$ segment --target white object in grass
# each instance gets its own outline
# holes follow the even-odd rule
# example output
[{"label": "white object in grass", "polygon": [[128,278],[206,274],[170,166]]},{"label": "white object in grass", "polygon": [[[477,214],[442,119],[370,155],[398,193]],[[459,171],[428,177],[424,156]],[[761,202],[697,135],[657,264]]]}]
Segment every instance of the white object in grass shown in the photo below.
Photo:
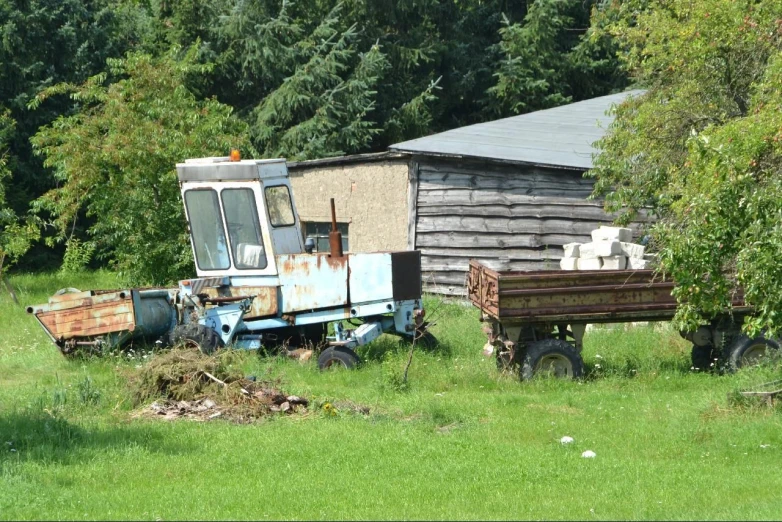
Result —
[{"label": "white object in grass", "polygon": [[581,456],[584,458],[594,458],[596,457],[596,453],[590,450],[587,450],[583,452]]},{"label": "white object in grass", "polygon": [[575,441],[574,440],[572,437],[568,436],[563,436],[560,440],[561,443],[564,444],[569,444]]}]

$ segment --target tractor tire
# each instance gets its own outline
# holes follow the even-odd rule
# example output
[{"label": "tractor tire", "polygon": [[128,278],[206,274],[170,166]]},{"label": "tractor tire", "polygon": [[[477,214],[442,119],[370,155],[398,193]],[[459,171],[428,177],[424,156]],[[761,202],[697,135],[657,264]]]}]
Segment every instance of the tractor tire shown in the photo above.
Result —
[{"label": "tractor tire", "polygon": [[169,342],[170,346],[183,345],[190,348],[195,348],[208,356],[224,346],[222,339],[215,331],[202,325],[191,323],[192,324],[179,325],[174,328],[169,335]]},{"label": "tractor tire", "polygon": [[344,347],[337,346],[335,347],[330,347],[323,350],[318,358],[318,365],[320,370],[324,370],[336,366],[341,366],[347,369],[353,369],[359,364],[360,359],[356,353],[351,349]]},{"label": "tractor tire", "polygon": [[779,351],[780,347],[779,343],[772,339],[768,339],[761,335],[754,338],[751,338],[743,334],[738,336],[732,344],[728,347],[725,356],[728,371],[734,372],[740,368],[758,365],[765,359],[774,353]]},{"label": "tractor tire", "polygon": [[693,344],[691,352],[691,362],[693,371],[705,372],[714,371],[717,367],[718,352],[710,345],[704,346],[698,346]]},{"label": "tractor tire", "polygon": [[582,377],[584,369],[583,360],[576,348],[566,341],[558,339],[545,339],[531,343],[527,345],[520,369],[520,376],[522,380],[529,380],[538,375],[548,374],[558,378],[564,378],[577,379]]}]

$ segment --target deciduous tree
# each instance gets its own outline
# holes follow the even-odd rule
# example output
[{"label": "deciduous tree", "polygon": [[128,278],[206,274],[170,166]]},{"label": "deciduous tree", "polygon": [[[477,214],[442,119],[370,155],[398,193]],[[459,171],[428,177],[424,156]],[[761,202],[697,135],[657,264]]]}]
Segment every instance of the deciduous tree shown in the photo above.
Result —
[{"label": "deciduous tree", "polygon": [[680,302],[677,318],[682,326],[691,327],[728,308],[740,289],[757,314],[746,325],[751,330],[778,330],[782,324],[782,265],[777,261],[782,244],[782,26],[782,0],[753,1],[749,0],[659,0],[651,2],[629,1],[623,15],[608,28],[618,39],[625,62],[637,81],[649,90],[616,109],[616,120],[599,146],[603,150],[596,160],[597,192],[606,194],[608,210],[623,210],[625,221],[641,208],[650,208],[658,218],[652,234],[662,253],[662,268],[676,283],[674,294]]},{"label": "deciduous tree", "polygon": [[[92,248],[135,283],[166,283],[191,274],[192,261],[174,165],[188,158],[227,154],[232,147],[248,149],[247,126],[234,116],[231,108],[213,99],[198,100],[188,88],[188,76],[205,74],[204,66],[194,63],[198,50],[195,46],[183,53],[175,47],[163,57],[154,58],[146,54],[130,53],[123,59],[109,60],[110,74],[99,74],[78,85],[62,83],[43,90],[30,105],[34,109],[54,97],[67,95],[81,106],[74,115],[61,117],[41,129],[32,140],[36,152],[44,156],[44,164],[52,169],[59,184],[36,201],[34,208],[52,213],[57,234],[52,241],[69,241],[73,224],[82,210],[95,219],[89,229],[90,240],[87,244],[71,243],[68,248]],[[84,258],[74,252],[73,259]]]}]

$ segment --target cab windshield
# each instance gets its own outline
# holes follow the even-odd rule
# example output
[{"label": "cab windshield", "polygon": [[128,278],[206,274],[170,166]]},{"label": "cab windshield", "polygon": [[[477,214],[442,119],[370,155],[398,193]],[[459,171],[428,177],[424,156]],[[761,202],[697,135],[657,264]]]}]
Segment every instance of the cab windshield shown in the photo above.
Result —
[{"label": "cab windshield", "polygon": [[261,231],[255,199],[255,193],[250,189],[240,188],[238,189],[224,189],[221,194],[235,267],[239,269],[262,269],[267,267],[267,259],[263,244]]},{"label": "cab windshield", "polygon": [[230,268],[230,262],[226,238],[216,192],[211,189],[188,190],[185,194],[185,200],[197,266],[202,270],[224,270]]}]

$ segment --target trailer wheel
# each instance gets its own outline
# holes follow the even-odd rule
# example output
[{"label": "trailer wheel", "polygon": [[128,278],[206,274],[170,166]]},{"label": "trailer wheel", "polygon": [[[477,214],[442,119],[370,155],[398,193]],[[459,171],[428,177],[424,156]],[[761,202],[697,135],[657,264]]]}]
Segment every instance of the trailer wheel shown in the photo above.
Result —
[{"label": "trailer wheel", "polygon": [[780,346],[776,341],[766,338],[762,335],[752,338],[742,334],[729,346],[726,356],[728,369],[730,371],[735,371],[740,368],[757,365],[779,350]]},{"label": "trailer wheel", "polygon": [[693,344],[691,352],[691,357],[692,369],[696,371],[711,371],[716,369],[716,361],[718,358],[718,354],[712,345],[700,346]]},{"label": "trailer wheel", "polygon": [[209,355],[224,346],[222,339],[215,331],[202,325],[193,323],[189,324],[176,326],[169,336],[169,342],[171,346],[180,345],[197,349],[203,353]]},{"label": "trailer wheel", "polygon": [[520,372],[521,380],[529,380],[535,376],[547,374],[559,378],[568,378],[575,379],[583,376],[583,361],[576,348],[566,341],[558,339],[545,339],[527,344]]},{"label": "trailer wheel", "polygon": [[359,357],[352,349],[344,347],[337,346],[335,347],[330,347],[323,350],[318,358],[318,365],[321,370],[325,370],[334,366],[341,366],[347,369],[352,369],[357,366],[360,361]]}]

